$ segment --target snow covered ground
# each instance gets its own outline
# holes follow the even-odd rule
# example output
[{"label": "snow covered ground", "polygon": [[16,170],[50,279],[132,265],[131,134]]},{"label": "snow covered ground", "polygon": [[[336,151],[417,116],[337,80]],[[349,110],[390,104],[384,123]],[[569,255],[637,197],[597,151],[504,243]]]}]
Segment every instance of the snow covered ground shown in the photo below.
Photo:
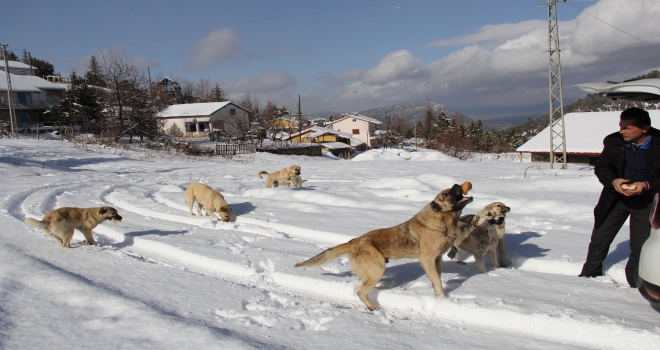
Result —
[{"label": "snow covered ground", "polygon": [[[93,146],[77,148],[67,142],[29,139],[0,139],[0,349],[110,348],[177,349],[197,348],[362,349],[512,348],[519,349],[651,349],[660,348],[659,314],[634,290],[626,285],[623,269],[629,252],[626,225],[612,247],[606,276],[595,279],[576,278],[586,253],[592,222],[592,211],[601,188],[591,168],[570,165],[568,171],[511,159],[481,157],[462,162],[433,151],[371,150],[352,160],[261,154],[194,162],[185,159]],[[470,256],[465,266],[444,260],[442,278],[448,298],[435,298],[430,282],[416,260],[391,260],[384,278],[370,295],[384,310],[369,312],[355,294],[356,280],[345,257],[322,267],[302,269],[292,265],[337,244],[377,228],[397,225],[413,216],[441,190],[464,181],[472,181],[474,201],[463,212],[473,213],[492,201],[502,201],[513,209],[507,219],[506,245],[514,267],[494,269],[487,258],[488,274],[480,274]],[[72,249],[61,249],[53,238],[23,224],[25,217],[41,218],[50,210],[64,206],[90,207],[105,205],[115,206],[124,219],[120,226],[107,221],[93,230],[99,246],[83,245],[83,235],[76,231]],[[236,221],[227,223],[189,214],[183,191],[189,183],[201,181],[222,192],[236,215]],[[293,164],[301,165],[305,188],[268,188],[256,174],[260,169],[271,172]]]}]

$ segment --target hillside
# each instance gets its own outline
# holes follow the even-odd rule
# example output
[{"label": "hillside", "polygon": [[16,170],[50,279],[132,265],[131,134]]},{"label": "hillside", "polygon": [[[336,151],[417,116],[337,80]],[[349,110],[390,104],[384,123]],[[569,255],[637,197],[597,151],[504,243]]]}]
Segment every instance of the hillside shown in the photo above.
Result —
[{"label": "hillside", "polygon": [[401,117],[406,123],[408,125],[413,126],[415,118],[419,123],[423,118],[428,104],[431,104],[433,111],[433,115],[436,116],[442,112],[450,119],[454,118],[459,122],[467,124],[472,120],[466,116],[441,104],[433,102],[426,101],[424,102],[415,102],[401,103],[385,107],[374,108],[366,110],[359,111],[360,114],[369,117],[377,119],[385,123],[385,116],[391,116],[393,121],[393,117]]}]

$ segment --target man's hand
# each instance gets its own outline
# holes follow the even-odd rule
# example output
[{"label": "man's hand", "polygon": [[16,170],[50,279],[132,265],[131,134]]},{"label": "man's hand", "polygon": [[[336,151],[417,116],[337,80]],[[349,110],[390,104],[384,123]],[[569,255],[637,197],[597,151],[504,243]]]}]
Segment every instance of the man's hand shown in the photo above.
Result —
[{"label": "man's hand", "polygon": [[629,180],[621,178],[618,178],[614,180],[612,184],[613,188],[619,193],[623,195],[627,195],[624,193],[624,189],[621,188],[621,185],[625,183],[628,183]]},{"label": "man's hand", "polygon": [[[645,189],[645,184],[642,182],[629,183],[629,180],[620,178],[614,180],[612,184],[615,190],[621,194],[627,197],[640,195]],[[626,185],[626,188],[622,188],[622,185]]]},{"label": "man's hand", "polygon": [[628,189],[622,188],[626,196],[636,196],[641,194],[645,189],[645,183],[643,182],[634,182],[636,183],[628,184],[630,186]]}]

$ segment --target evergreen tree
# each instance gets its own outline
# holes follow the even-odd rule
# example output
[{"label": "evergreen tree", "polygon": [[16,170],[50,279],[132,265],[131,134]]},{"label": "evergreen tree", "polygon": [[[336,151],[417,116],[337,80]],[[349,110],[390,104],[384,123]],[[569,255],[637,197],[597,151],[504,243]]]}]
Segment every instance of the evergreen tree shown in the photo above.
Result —
[{"label": "evergreen tree", "polygon": [[[9,50],[8,52],[7,50],[7,57],[9,61],[19,61],[18,57],[13,51]],[[5,60],[4,54],[1,50],[0,53],[0,59]]]},{"label": "evergreen tree", "polygon": [[39,77],[43,77],[51,75],[55,75],[54,68],[52,64],[47,61],[32,57],[31,61],[32,63],[31,65],[36,68],[36,70],[35,75]]},{"label": "evergreen tree", "polygon": [[216,83],[212,91],[212,102],[222,102],[227,101],[227,100],[224,94],[224,90],[220,87],[218,83]]},{"label": "evergreen tree", "polygon": [[105,87],[107,86],[104,80],[103,80],[101,68],[95,56],[91,55],[90,61],[87,72],[85,74],[85,79],[89,85],[100,87]]},{"label": "evergreen tree", "polygon": [[25,48],[23,48],[22,57],[21,63],[22,62],[29,65],[31,64],[30,62],[30,58],[29,54]]},{"label": "evergreen tree", "polygon": [[67,94],[72,102],[76,107],[72,108],[73,114],[73,122],[77,125],[81,125],[84,132],[98,132],[97,127],[102,117],[103,106],[97,88],[90,85],[84,77],[77,75],[74,70],[70,77],[70,85]]}]

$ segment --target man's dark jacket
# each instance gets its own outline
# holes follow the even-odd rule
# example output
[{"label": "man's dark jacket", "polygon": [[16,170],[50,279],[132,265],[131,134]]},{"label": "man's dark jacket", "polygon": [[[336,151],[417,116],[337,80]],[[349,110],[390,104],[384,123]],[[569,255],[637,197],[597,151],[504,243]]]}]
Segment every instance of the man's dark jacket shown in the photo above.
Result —
[{"label": "man's dark jacket", "polygon": [[[599,227],[607,217],[618,200],[624,197],[615,190],[611,182],[618,178],[624,178],[624,174],[626,147],[626,143],[619,131],[606,136],[603,142],[604,148],[595,166],[595,173],[600,182],[604,185],[597,205],[594,210],[595,224],[595,228]],[[652,137],[650,148],[648,151],[646,163],[646,174],[647,180],[650,185],[649,191],[641,194],[650,202],[651,198],[660,188],[660,131],[652,127],[649,132]]]}]

